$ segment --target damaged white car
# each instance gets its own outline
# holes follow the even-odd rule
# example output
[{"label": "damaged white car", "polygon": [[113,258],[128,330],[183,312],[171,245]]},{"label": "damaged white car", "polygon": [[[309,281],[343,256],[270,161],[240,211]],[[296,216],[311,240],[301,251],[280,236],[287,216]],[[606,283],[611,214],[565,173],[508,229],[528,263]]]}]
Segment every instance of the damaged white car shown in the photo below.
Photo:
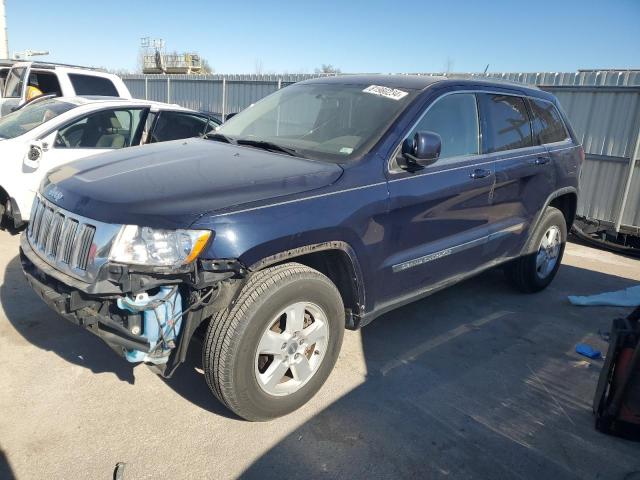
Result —
[{"label": "damaged white car", "polygon": [[25,225],[29,218],[32,201],[42,179],[48,170],[74,160],[117,149],[146,144],[201,136],[215,129],[220,123],[214,117],[173,105],[147,101],[105,97],[75,97],[71,98],[41,98],[0,119],[0,228],[16,230]]}]

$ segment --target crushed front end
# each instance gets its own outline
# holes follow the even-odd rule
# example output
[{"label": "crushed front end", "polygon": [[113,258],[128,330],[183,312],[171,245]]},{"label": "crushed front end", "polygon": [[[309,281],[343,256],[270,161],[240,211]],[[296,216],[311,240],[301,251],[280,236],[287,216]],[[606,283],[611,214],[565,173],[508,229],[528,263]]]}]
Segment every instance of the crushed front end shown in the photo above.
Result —
[{"label": "crushed front end", "polygon": [[230,304],[244,281],[246,270],[237,260],[200,260],[197,255],[213,238],[213,232],[161,231],[132,226],[101,223],[69,212],[38,196],[34,202],[30,225],[21,237],[21,259],[23,270],[30,285],[47,304],[65,318],[99,336],[114,350],[130,362],[144,362],[164,376],[169,377],[178,365],[185,360],[190,340],[201,323]]}]

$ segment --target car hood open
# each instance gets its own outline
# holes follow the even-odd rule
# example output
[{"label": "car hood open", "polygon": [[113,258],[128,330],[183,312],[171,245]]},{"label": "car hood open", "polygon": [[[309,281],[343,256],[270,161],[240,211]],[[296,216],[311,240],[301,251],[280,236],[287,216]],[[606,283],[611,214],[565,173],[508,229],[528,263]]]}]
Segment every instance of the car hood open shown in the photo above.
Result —
[{"label": "car hood open", "polygon": [[91,157],[64,165],[50,171],[43,183],[44,196],[59,206],[76,214],[107,223],[144,225],[159,228],[185,228],[205,214],[247,204],[261,204],[275,198],[291,195],[323,187],[336,181],[344,171],[339,165],[207,140],[190,139],[125,149]]}]

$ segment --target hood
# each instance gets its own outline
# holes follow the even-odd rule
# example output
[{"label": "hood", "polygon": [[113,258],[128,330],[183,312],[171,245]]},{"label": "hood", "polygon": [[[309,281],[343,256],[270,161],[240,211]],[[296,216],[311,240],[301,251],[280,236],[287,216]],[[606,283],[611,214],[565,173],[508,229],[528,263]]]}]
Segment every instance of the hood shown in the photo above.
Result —
[{"label": "hood", "polygon": [[323,187],[336,181],[342,173],[342,168],[335,164],[298,158],[257,149],[226,144],[210,140],[190,139],[124,149],[69,163],[49,171],[43,183],[45,196],[57,205],[76,214],[107,223],[132,224],[163,228],[185,228],[207,213],[252,203],[262,202]]}]

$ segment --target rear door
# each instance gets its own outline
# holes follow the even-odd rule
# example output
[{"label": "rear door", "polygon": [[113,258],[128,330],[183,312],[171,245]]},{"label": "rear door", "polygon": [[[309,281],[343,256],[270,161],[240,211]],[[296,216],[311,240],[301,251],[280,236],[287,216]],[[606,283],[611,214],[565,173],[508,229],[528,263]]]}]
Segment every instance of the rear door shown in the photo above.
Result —
[{"label": "rear door", "polygon": [[412,137],[416,131],[429,131],[437,133],[442,140],[441,158],[432,165],[413,172],[401,170],[392,158],[388,181],[390,198],[388,254],[380,278],[388,279],[378,285],[378,297],[390,304],[411,297],[439,283],[474,270],[486,262],[485,246],[490,230],[490,193],[494,184],[493,160],[481,154],[479,111],[475,93],[454,93],[443,95],[431,104],[407,137]]},{"label": "rear door", "polygon": [[489,245],[493,257],[502,258],[518,255],[528,236],[528,230],[536,214],[545,202],[555,181],[551,159],[545,147],[534,142],[527,100],[522,96],[509,93],[483,93],[479,95],[483,126],[484,151],[495,160],[496,182],[492,198],[492,240]]},{"label": "rear door", "polygon": [[31,62],[21,62],[13,65],[8,74],[4,86],[0,109],[0,116],[4,116],[11,112],[25,101],[31,66]]},{"label": "rear door", "polygon": [[538,145],[544,145],[549,156],[552,166],[561,170],[568,175],[575,175],[579,165],[577,161],[575,153],[572,149],[575,145],[558,109],[552,102],[546,100],[535,98],[529,98],[529,105],[532,118],[532,123],[534,142]]}]

